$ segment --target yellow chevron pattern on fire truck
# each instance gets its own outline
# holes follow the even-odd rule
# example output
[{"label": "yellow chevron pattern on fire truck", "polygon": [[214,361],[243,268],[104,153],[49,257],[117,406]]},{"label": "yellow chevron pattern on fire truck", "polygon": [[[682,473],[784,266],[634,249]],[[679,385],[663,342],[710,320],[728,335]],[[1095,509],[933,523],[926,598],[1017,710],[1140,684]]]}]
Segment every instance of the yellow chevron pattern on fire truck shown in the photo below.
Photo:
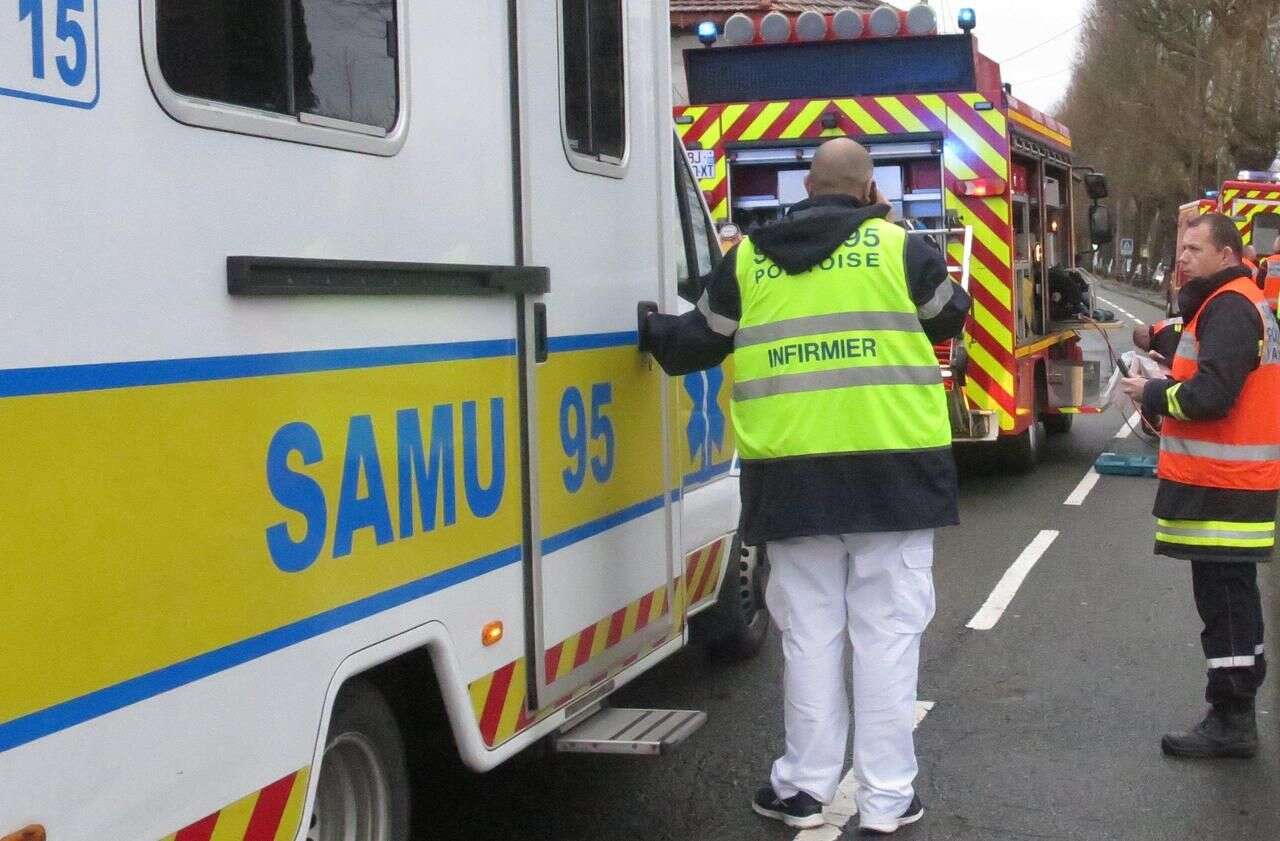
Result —
[{"label": "yellow chevron pattern on fire truck", "polygon": [[[965,386],[966,397],[977,408],[995,412],[1002,430],[1009,431],[1016,427],[1016,392],[1013,317],[1011,223],[1011,202],[1006,195],[989,198],[962,197],[950,186],[945,191],[946,208],[959,214],[961,224],[973,227],[974,248],[970,258],[970,287],[973,299],[970,322],[965,339],[972,370],[981,371],[981,376],[968,376]],[[944,146],[944,169],[957,183],[990,176],[1008,182],[1010,173],[1007,142],[1008,118],[1000,109],[978,107],[987,102],[979,93],[947,98],[947,125],[950,136]],[[947,248],[954,265],[963,262],[963,243],[953,237]]]},{"label": "yellow chevron pattern on fire truck", "polygon": [[1222,211],[1232,218],[1243,239],[1245,245],[1253,245],[1253,220],[1259,213],[1280,213],[1280,187],[1268,189],[1249,189],[1227,186],[1222,191],[1220,200]]},{"label": "yellow chevron pattern on fire truck", "polygon": [[[1010,180],[1009,123],[1012,115],[975,92],[829,99],[810,99],[680,107],[675,111],[680,137],[687,148],[715,151],[715,177],[700,182],[716,220],[729,218],[731,196],[727,176],[728,144],[791,141],[817,141],[830,136],[869,137],[934,133],[943,135],[944,199],[946,210],[960,214],[962,224],[973,226],[975,242],[970,264],[974,306],[965,339],[971,362],[965,393],[973,406],[995,412],[1004,431],[1014,431],[1018,425],[1013,292],[1011,202],[1007,194],[995,197],[969,197],[959,193],[959,183],[979,179]],[[1056,126],[1020,113],[1042,135],[1047,131],[1069,138]],[[960,265],[964,245],[953,239],[947,251],[954,265]]]}]

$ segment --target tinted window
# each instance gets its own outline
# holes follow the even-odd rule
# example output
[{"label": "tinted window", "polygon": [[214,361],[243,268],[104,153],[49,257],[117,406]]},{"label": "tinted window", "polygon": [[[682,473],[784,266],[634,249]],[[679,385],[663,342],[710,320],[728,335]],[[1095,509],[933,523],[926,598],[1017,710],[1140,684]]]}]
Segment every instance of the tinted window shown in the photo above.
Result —
[{"label": "tinted window", "polygon": [[392,0],[295,0],[298,18],[294,28],[298,35],[295,44],[295,70],[297,82],[297,107],[299,111],[390,129],[395,124],[397,99],[395,51],[394,6]]},{"label": "tinted window", "polygon": [[314,114],[389,129],[395,124],[397,109],[394,0],[157,0],[157,50],[162,72],[169,86],[180,94],[289,115]]},{"label": "tinted window", "polygon": [[624,157],[626,144],[623,15],[621,0],[562,0],[562,41],[564,53],[564,98],[566,135],[571,149],[578,153],[599,158],[620,160]]},{"label": "tinted window", "polygon": [[675,157],[677,213],[677,220],[680,227],[678,241],[684,247],[677,249],[677,278],[679,295],[691,302],[696,302],[701,295],[703,279],[714,269],[720,255],[719,239],[704,208],[700,187],[692,176],[683,149],[677,139]]},{"label": "tinted window", "polygon": [[283,113],[288,109],[287,85],[288,69],[283,5],[259,0],[157,0],[157,35],[159,60],[166,81],[176,92],[199,98]]},{"label": "tinted window", "polygon": [[718,249],[718,239],[704,209],[701,191],[696,181],[690,175],[686,166],[681,167],[683,187],[686,191],[690,230],[696,264],[696,272],[700,275],[708,274],[714,269],[712,248]]},{"label": "tinted window", "polygon": [[685,50],[691,104],[896,94],[976,89],[972,39],[962,35],[921,38],[901,38]]},{"label": "tinted window", "polygon": [[1280,237],[1280,215],[1268,213],[1260,213],[1254,217],[1252,243],[1260,256],[1268,256],[1276,252],[1277,237]]}]

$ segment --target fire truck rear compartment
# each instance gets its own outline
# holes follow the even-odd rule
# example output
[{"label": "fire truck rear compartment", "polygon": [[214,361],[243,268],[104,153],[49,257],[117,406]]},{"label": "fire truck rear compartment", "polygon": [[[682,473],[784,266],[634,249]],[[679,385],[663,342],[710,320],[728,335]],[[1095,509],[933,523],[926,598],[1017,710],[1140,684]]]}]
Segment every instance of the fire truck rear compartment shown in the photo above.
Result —
[{"label": "fire truck rear compartment", "polygon": [[[801,145],[753,145],[728,149],[728,176],[731,219],[746,233],[781,218],[808,195],[804,182],[818,144]],[[877,143],[864,140],[875,161],[875,182],[882,195],[892,204],[894,219],[904,220],[911,230],[938,231],[949,227],[944,212],[942,184],[942,138],[926,137]],[[948,406],[953,432],[957,440],[993,440],[999,433],[999,424],[993,413],[973,410],[967,405],[963,388],[965,356],[955,341],[936,344],[935,348],[948,396]],[[945,253],[947,244],[945,235],[921,233],[932,238]],[[959,279],[959,266],[952,266],[954,275]]]},{"label": "fire truck rear compartment", "polygon": [[[729,193],[732,219],[746,233],[762,225],[780,218],[807,195],[804,184],[817,144],[769,146],[756,145],[728,149]],[[944,226],[942,183],[942,139],[927,139],[866,144],[875,160],[875,181],[881,192],[893,205],[895,218],[909,220],[914,227],[936,229]]]}]

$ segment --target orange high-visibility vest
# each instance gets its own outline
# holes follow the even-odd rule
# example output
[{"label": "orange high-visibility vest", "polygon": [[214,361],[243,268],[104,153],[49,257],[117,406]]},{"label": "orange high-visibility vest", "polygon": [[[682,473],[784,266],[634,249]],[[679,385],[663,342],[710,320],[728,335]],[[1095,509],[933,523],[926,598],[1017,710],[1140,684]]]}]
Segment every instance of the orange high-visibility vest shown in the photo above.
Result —
[{"label": "orange high-visibility vest", "polygon": [[1182,415],[1175,386],[1168,391],[1169,413],[1162,427],[1158,474],[1162,478],[1193,486],[1255,491],[1280,490],[1280,374],[1280,325],[1270,312],[1256,283],[1251,278],[1238,278],[1220,287],[1208,298],[1184,329],[1171,372],[1179,384],[1190,380],[1198,371],[1199,342],[1197,335],[1199,317],[1218,295],[1240,293],[1256,306],[1263,329],[1259,367],[1250,373],[1238,398],[1225,418],[1212,421],[1189,421]]},{"label": "orange high-visibility vest", "polygon": [[1280,253],[1266,258],[1263,263],[1264,274],[1262,291],[1266,300],[1273,312],[1280,312]]}]

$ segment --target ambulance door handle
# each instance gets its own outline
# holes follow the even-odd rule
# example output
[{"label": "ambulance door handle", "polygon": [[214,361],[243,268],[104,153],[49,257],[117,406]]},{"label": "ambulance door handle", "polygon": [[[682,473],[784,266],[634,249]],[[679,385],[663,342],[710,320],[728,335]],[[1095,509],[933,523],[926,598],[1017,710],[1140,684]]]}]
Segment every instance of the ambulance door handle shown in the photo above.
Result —
[{"label": "ambulance door handle", "polygon": [[648,330],[647,327],[647,322],[650,316],[659,313],[659,307],[657,303],[650,301],[640,301],[637,306],[637,319],[638,345],[639,349],[642,353],[646,353],[650,351],[647,341]]},{"label": "ambulance door handle", "polygon": [[545,303],[534,303],[534,322],[533,326],[534,336],[534,355],[535,363],[542,363],[548,360],[548,343],[547,312]]}]

